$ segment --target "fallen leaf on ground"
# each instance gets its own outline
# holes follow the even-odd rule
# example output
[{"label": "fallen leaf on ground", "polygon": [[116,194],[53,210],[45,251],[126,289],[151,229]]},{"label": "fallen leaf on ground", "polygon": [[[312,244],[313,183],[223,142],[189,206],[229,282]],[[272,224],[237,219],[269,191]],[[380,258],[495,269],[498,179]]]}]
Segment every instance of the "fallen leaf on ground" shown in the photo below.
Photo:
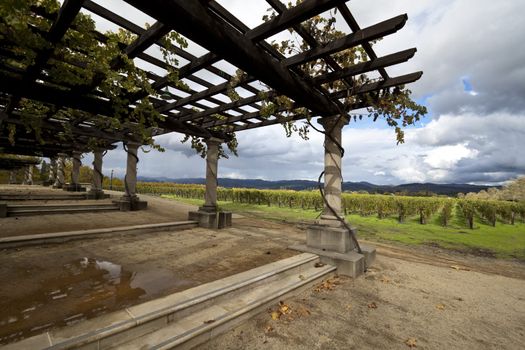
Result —
[{"label": "fallen leaf on ground", "polygon": [[351,310],[352,309],[352,305],[351,304],[347,304],[346,307],[347,310]]},{"label": "fallen leaf on ground", "polygon": [[443,304],[437,304],[436,307],[436,309],[440,310],[444,310],[445,309],[445,305]]},{"label": "fallen leaf on ground", "polygon": [[279,312],[282,314],[286,314],[291,312],[290,307],[283,302],[281,301],[279,301]]},{"label": "fallen leaf on ground", "polygon": [[337,284],[338,285],[342,283],[341,282],[340,280],[337,276],[332,278],[331,278],[321,282],[318,286],[315,287],[314,291],[319,292],[323,290],[333,290]]},{"label": "fallen leaf on ground", "polygon": [[379,280],[384,283],[389,283],[391,282],[389,278],[385,276],[384,276]]},{"label": "fallen leaf on ground", "polygon": [[368,308],[373,309],[377,309],[377,306],[375,302],[370,303],[368,304]]},{"label": "fallen leaf on ground", "polygon": [[213,323],[216,321],[213,319],[209,319],[211,320],[207,320],[202,323],[208,324]]},{"label": "fallen leaf on ground", "polygon": [[269,333],[273,331],[274,330],[272,326],[270,325],[268,325],[265,329],[265,333]]},{"label": "fallen leaf on ground", "polygon": [[299,277],[299,279],[304,281],[305,279],[306,281],[306,277],[302,275],[297,276]]},{"label": "fallen leaf on ground", "polygon": [[280,318],[281,314],[277,311],[273,311],[271,314],[272,321],[273,320],[278,320]]},{"label": "fallen leaf on ground", "polygon": [[325,264],[320,262],[316,262],[318,263],[315,263],[314,267],[317,268],[319,268],[325,266]]},{"label": "fallen leaf on ground", "polygon": [[468,269],[468,268],[456,265],[451,265],[450,267],[458,271],[461,270],[466,271],[470,271],[470,269]]},{"label": "fallen leaf on ground", "polygon": [[414,338],[408,338],[405,342],[406,345],[411,348],[416,347],[417,347],[417,340]]}]

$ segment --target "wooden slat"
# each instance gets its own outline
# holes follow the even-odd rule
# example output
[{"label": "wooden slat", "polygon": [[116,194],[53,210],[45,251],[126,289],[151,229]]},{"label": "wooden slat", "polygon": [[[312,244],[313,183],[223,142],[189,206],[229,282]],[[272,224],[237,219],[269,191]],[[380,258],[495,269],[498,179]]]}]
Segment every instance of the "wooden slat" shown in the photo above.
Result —
[{"label": "wooden slat", "polygon": [[[391,77],[386,80],[382,80],[377,82],[370,83],[362,86],[358,88],[354,91],[354,94],[361,94],[376,91],[387,88],[406,84],[414,82],[420,79],[423,73],[422,71],[396,77]],[[331,98],[342,98],[347,97],[348,91],[344,90],[331,94]]]},{"label": "wooden slat", "polygon": [[321,75],[312,79],[313,84],[321,84],[351,76],[362,74],[375,70],[401,63],[406,61],[413,57],[417,50],[416,48],[412,48],[369,61],[356,64],[338,71]]},{"label": "wooden slat", "polygon": [[281,14],[255,28],[247,34],[247,38],[255,42],[262,40],[293,26],[295,24],[300,23],[314,16],[322,13],[348,0],[305,0],[300,4],[285,11]]},{"label": "wooden slat", "polygon": [[[337,104],[318,92],[273,59],[262,49],[252,43],[249,39],[230,27],[225,25],[212,16],[206,8],[199,1],[192,1],[174,0],[167,3],[161,0],[152,0],[145,2],[137,0],[126,0],[127,2],[160,21],[170,26],[193,41],[224,58],[243,70],[250,73],[260,80],[273,87],[281,93],[290,97],[308,108],[324,115],[336,115],[339,110]],[[177,18],[173,17],[177,13]]]},{"label": "wooden slat", "polygon": [[408,18],[407,15],[401,15],[361,30],[339,39],[337,39],[324,46],[311,49],[307,51],[298,54],[287,59],[282,63],[287,66],[292,66],[301,64],[352,47],[354,47],[373,40],[379,39],[385,36],[396,32],[404,26]]}]

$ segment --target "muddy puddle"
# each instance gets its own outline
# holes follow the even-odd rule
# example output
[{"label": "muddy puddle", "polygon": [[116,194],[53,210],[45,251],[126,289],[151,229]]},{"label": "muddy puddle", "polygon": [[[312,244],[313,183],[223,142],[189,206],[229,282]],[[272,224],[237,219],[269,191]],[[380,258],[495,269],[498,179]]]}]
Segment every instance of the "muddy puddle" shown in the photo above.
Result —
[{"label": "muddy puddle", "polygon": [[41,277],[45,273],[37,265],[24,268],[19,273],[25,282],[10,286],[8,281],[3,281],[8,286],[0,296],[0,344],[9,343],[42,333],[54,327],[61,327],[74,324],[86,319],[123,308],[153,298],[161,293],[172,292],[188,288],[195,284],[191,281],[178,279],[170,270],[156,269],[145,272],[134,272],[111,262],[84,257],[63,265],[50,277]]}]

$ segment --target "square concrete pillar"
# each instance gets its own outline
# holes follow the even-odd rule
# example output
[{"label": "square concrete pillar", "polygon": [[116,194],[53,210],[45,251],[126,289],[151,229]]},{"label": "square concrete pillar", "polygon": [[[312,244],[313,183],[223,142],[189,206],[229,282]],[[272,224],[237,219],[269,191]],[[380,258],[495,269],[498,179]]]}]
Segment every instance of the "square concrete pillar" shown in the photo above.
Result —
[{"label": "square concrete pillar", "polygon": [[71,192],[85,192],[86,188],[81,186],[79,181],[81,162],[81,152],[76,151],[72,153],[72,166],[71,177],[72,181],[68,184],[63,186],[63,190]]},{"label": "square concrete pillar", "polygon": [[325,200],[323,213],[317,223],[307,228],[307,245],[291,246],[292,249],[319,255],[321,262],[336,266],[339,274],[355,278],[362,274],[375,258],[375,249],[371,247],[361,248],[361,252],[353,238],[357,233],[355,229],[347,227],[342,212],[341,198],[342,188],[342,154],[341,150],[342,140],[342,129],[349,121],[347,115],[322,118],[318,121],[324,128],[325,132],[324,179],[324,190]]},{"label": "square concrete pillar", "polygon": [[190,221],[197,221],[199,226],[204,228],[211,229],[217,229],[218,227],[218,213],[216,212],[194,211],[193,212],[189,212],[188,216]]},{"label": "square concrete pillar", "polygon": [[138,155],[138,149],[141,144],[137,142],[129,142],[129,141],[124,144],[124,148],[127,154],[127,161],[126,174],[124,179],[125,189],[125,193],[119,200],[114,203],[119,203],[120,210],[125,211],[132,211],[147,209],[147,202],[140,200],[136,193],[137,175],[137,164],[139,160]]},{"label": "square concrete pillar", "polygon": [[307,228],[307,246],[326,251],[330,251],[344,253],[355,249],[355,245],[351,238],[350,234],[346,228],[339,228],[320,225],[312,225]]},{"label": "square concrete pillar", "polygon": [[63,188],[63,187],[65,183],[65,163],[66,157],[67,155],[63,153],[59,153],[58,156],[57,162],[57,166],[55,182],[53,186],[55,188],[59,188],[59,189]]},{"label": "square concrete pillar", "polygon": [[103,176],[102,171],[103,153],[103,149],[97,149],[93,152],[94,154],[94,159],[92,163],[93,167],[93,175],[92,182],[90,190],[87,195],[87,199],[98,199],[109,198],[109,195],[105,194],[102,188]]}]

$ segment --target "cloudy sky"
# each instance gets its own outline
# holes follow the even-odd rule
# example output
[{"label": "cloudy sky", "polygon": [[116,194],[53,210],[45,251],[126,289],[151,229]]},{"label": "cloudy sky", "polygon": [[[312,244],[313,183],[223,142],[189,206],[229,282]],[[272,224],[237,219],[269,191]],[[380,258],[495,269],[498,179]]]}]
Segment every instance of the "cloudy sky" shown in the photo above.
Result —
[{"label": "cloudy sky", "polygon": [[[396,145],[394,132],[381,122],[352,122],[343,129],[343,145],[346,151],[343,161],[344,181],[366,181],[378,184],[396,184],[412,182],[497,184],[525,173],[525,158],[522,153],[525,146],[525,28],[525,2],[521,0],[374,0],[351,0],[347,3],[362,28],[406,12],[410,20],[402,30],[377,44],[375,49],[379,56],[414,47],[418,49],[416,56],[408,62],[388,70],[391,75],[404,74],[420,70],[425,71],[422,79],[410,86],[414,98],[428,107],[430,113],[417,125],[406,130],[405,144]],[[246,178],[258,178],[270,180],[291,179],[316,179],[323,167],[322,135],[312,131],[308,142],[295,136],[287,138],[281,125],[238,133],[239,145],[239,157],[221,160],[219,164],[219,177]],[[189,145],[181,143],[182,135],[174,133],[159,137],[157,141],[166,148],[166,153],[140,153],[139,176],[179,178],[204,176],[204,161],[191,150]],[[221,0],[220,3],[251,27],[257,26],[268,5],[262,0]],[[108,152],[104,160],[104,171],[107,175],[113,169],[117,176],[123,176],[125,167],[125,153],[121,150]],[[129,10],[121,1],[109,1],[121,13]],[[137,21],[154,21],[136,16]],[[91,163],[91,157],[86,156],[84,163]]]}]

